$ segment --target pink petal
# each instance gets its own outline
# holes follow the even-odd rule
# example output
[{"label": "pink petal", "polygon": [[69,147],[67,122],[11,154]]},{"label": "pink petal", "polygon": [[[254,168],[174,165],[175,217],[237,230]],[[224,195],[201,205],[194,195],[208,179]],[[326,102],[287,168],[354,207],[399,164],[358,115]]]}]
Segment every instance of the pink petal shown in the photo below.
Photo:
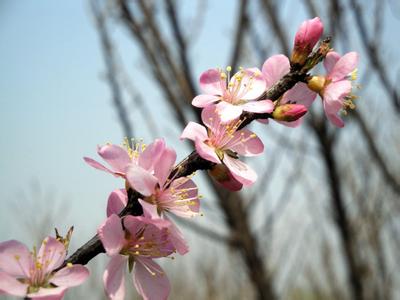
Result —
[{"label": "pink petal", "polygon": [[134,284],[138,292],[143,298],[145,300],[166,300],[170,292],[170,284],[168,279],[161,267],[150,259],[140,258],[140,260],[138,259],[135,265],[134,276]]},{"label": "pink petal", "polygon": [[196,96],[192,101],[192,105],[196,107],[200,107],[201,108],[206,107],[215,102],[221,99],[221,98],[222,97],[213,95],[207,94],[203,94]]},{"label": "pink petal", "polygon": [[180,139],[189,139],[193,141],[197,140],[195,139],[197,138],[203,141],[207,139],[208,137],[207,132],[205,127],[197,123],[193,122],[189,122],[183,131],[180,137]]},{"label": "pink petal", "polygon": [[334,67],[340,58],[340,55],[336,52],[334,51],[330,51],[326,56],[323,62],[325,69],[328,74],[331,73]]},{"label": "pink petal", "polygon": [[249,166],[242,162],[238,159],[233,158],[227,155],[225,155],[223,160],[224,164],[228,167],[232,174],[234,178],[240,182],[245,186],[249,186],[253,184],[257,179],[257,175]]},{"label": "pink petal", "polygon": [[157,211],[157,206],[153,204],[148,203],[148,202],[141,199],[138,199],[138,200],[141,205],[143,209],[143,216],[150,219],[159,218],[159,215]]},{"label": "pink petal", "polygon": [[127,165],[131,163],[131,160],[127,151],[123,148],[117,145],[116,145],[110,144],[112,145],[105,145],[101,147],[99,147],[98,152],[99,155],[110,165],[113,170],[117,172],[124,173],[127,166]]},{"label": "pink petal", "polygon": [[243,129],[238,131],[233,134],[234,135],[233,139],[229,143],[224,146],[224,149],[230,149],[236,152],[241,155],[248,156],[254,156],[259,154],[263,152],[264,146],[261,140],[252,132],[246,129]]},{"label": "pink petal", "polygon": [[124,278],[125,268],[127,261],[128,257],[121,255],[114,255],[110,260],[103,275],[103,280],[105,291],[109,299],[116,300],[123,300],[125,297],[125,282]]},{"label": "pink petal", "polygon": [[129,231],[132,236],[137,236],[142,233],[143,229],[146,228],[145,232],[153,236],[152,240],[159,235],[160,237],[161,229],[167,229],[171,225],[169,221],[161,219],[157,216],[156,218],[152,218],[139,216],[133,216],[129,215],[124,218],[124,223],[125,229]]},{"label": "pink petal", "polygon": [[222,85],[221,80],[221,72],[217,69],[209,69],[201,74],[200,79],[200,86],[203,92],[207,94],[214,95],[223,95],[225,87]]},{"label": "pink petal", "polygon": [[[239,74],[240,77],[241,75],[240,88],[237,94],[240,99],[247,100],[251,100],[256,99],[262,95],[265,91],[266,87],[266,83],[262,75],[261,71],[257,68],[251,68],[243,70]],[[234,75],[230,81],[234,83],[235,79]]]},{"label": "pink petal", "polygon": [[243,111],[242,107],[239,105],[233,105],[227,102],[223,101],[216,105],[216,108],[221,120],[221,123],[226,123],[235,119],[239,117]]},{"label": "pink petal", "polygon": [[135,165],[131,165],[128,169],[126,174],[126,178],[132,188],[136,190],[138,192],[145,196],[150,196],[154,191],[155,187],[158,182],[157,178],[154,176],[149,172],[139,166]]},{"label": "pink petal", "polygon": [[177,252],[181,255],[183,255],[190,251],[187,243],[183,235],[183,234],[175,224],[171,221],[171,225],[169,228],[169,232],[170,236],[169,237],[175,248]]},{"label": "pink petal", "polygon": [[60,266],[64,262],[66,255],[66,250],[64,244],[52,237],[46,237],[43,241],[38,253],[38,257],[40,257],[40,261],[44,267],[44,272],[47,273],[52,271]]},{"label": "pink petal", "polygon": [[[213,130],[213,128],[217,127],[220,122],[220,117],[217,111],[216,105],[212,105],[207,107],[202,110],[201,117],[202,121],[208,128]],[[207,134],[206,137],[207,139]]]},{"label": "pink petal", "polygon": [[0,291],[1,291],[7,294],[15,296],[23,297],[26,295],[27,291],[28,285],[20,282],[14,277],[0,270]]},{"label": "pink petal", "polygon": [[334,112],[336,113],[342,107],[343,97],[347,95],[351,92],[351,82],[347,80],[344,80],[332,83],[331,83],[324,89],[323,94],[323,100],[325,104],[324,104],[328,110],[326,111],[330,113]]},{"label": "pink petal", "polygon": [[138,163],[140,167],[146,170],[153,171],[154,169],[155,164],[157,164],[165,148],[165,143],[164,139],[156,139],[154,142],[147,146],[143,152],[139,155],[139,158]]},{"label": "pink petal", "polygon": [[128,199],[127,193],[125,189],[117,189],[112,192],[109,196],[107,206],[107,217],[112,216],[110,215],[114,214],[118,215],[123,209],[127,205]]},{"label": "pink petal", "polygon": [[206,144],[202,141],[198,139],[196,139],[195,142],[195,147],[198,154],[203,158],[212,162],[216,163],[220,163],[220,159],[218,157],[215,152],[215,149]]},{"label": "pink petal", "polygon": [[96,161],[90,158],[86,157],[84,157],[83,160],[91,166],[99,170],[104,171],[113,175],[116,177],[121,176],[123,177],[124,175],[124,173],[120,173],[116,172],[113,171]]},{"label": "pink petal", "polygon": [[267,59],[264,63],[262,69],[262,74],[263,74],[266,81],[266,89],[268,89],[278,81],[285,75],[290,71],[290,64],[289,60],[285,55],[279,54],[280,55],[275,55]]},{"label": "pink petal", "polygon": [[118,254],[123,247],[125,242],[125,234],[122,227],[121,220],[117,215],[113,214],[107,218],[103,224],[99,227],[97,231],[100,239],[108,255],[111,256]]},{"label": "pink petal", "polygon": [[27,296],[28,298],[38,300],[60,300],[63,298],[67,288],[63,287],[45,288],[41,287],[38,292],[29,294]]},{"label": "pink petal", "polygon": [[343,128],[344,127],[344,123],[342,119],[338,116],[335,114],[326,114],[327,117],[331,123],[340,128]]},{"label": "pink petal", "polygon": [[161,188],[162,187],[163,187],[169,175],[176,160],[176,151],[170,148],[165,148],[164,152],[163,152],[161,157],[162,157],[159,161],[155,166],[154,171],[154,175],[158,178],[158,182]]},{"label": "pink petal", "polygon": [[293,88],[286,92],[282,98],[280,103],[282,104],[289,103],[301,104],[309,108],[315,99],[317,95],[316,93],[309,89],[305,83],[299,83],[296,84]]},{"label": "pink petal", "polygon": [[328,76],[333,82],[338,81],[343,79],[353,71],[355,70],[358,62],[358,54],[355,52],[349,52],[340,58],[333,68],[331,72]]},{"label": "pink petal", "polygon": [[274,107],[274,105],[272,101],[268,100],[263,100],[259,101],[250,101],[246,103],[241,106],[244,111],[256,113],[269,113],[273,111]]},{"label": "pink petal", "polygon": [[[186,177],[182,177],[174,180],[171,184],[168,190],[166,190],[164,194],[171,199],[165,200],[172,203],[168,207],[169,211],[174,214],[181,217],[193,217],[198,215],[200,203],[199,205],[198,190],[196,184],[190,179]],[[180,196],[171,197],[173,194]],[[163,200],[161,196],[161,201]]]},{"label": "pink petal", "polygon": [[56,272],[50,280],[50,282],[58,286],[65,287],[70,287],[77,286],[81,284],[86,280],[89,275],[89,272],[87,268],[81,265],[74,265],[72,266],[68,266]]},{"label": "pink petal", "polygon": [[32,261],[32,257],[28,248],[23,244],[18,241],[14,240],[11,240],[0,243],[0,270],[5,272],[12,276],[22,277],[29,278],[29,271]]}]

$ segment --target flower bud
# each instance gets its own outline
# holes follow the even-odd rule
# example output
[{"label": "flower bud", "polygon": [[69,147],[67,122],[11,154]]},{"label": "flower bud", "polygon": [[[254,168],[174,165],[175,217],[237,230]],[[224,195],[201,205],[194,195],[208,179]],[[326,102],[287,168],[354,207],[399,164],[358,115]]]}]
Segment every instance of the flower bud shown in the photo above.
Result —
[{"label": "flower bud", "polygon": [[281,121],[292,122],[297,120],[307,113],[307,107],[303,105],[299,104],[284,104],[275,108],[274,112],[273,110],[272,117],[276,120]]},{"label": "flower bud", "polygon": [[308,87],[308,88],[317,93],[319,93],[322,91],[326,84],[326,78],[323,76],[312,76],[311,79],[309,79],[307,83]]},{"label": "flower bud", "polygon": [[315,45],[320,38],[323,32],[323,24],[317,16],[316,18],[309,20],[303,22],[297,32],[295,37],[295,41],[293,50],[291,58],[291,64],[298,64],[303,65],[305,62],[308,56],[312,51]]},{"label": "flower bud", "polygon": [[216,164],[212,169],[208,171],[209,175],[218,183],[225,188],[231,191],[238,191],[242,189],[243,184],[238,181],[234,178],[229,170],[225,165],[221,164]]}]

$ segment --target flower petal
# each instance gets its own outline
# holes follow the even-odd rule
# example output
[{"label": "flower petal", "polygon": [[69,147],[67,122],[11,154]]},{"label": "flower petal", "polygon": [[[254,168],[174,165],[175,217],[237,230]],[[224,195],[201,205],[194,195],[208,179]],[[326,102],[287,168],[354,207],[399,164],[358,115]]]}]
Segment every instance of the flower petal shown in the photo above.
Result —
[{"label": "flower petal", "polygon": [[110,165],[113,170],[117,172],[124,173],[127,166],[127,165],[131,163],[131,160],[127,151],[123,148],[117,145],[109,144],[98,148],[98,154]]},{"label": "flower petal", "polygon": [[202,94],[197,96],[192,100],[192,104],[193,106],[201,108],[206,107],[215,102],[221,99],[221,98],[222,97],[213,95],[207,94]]},{"label": "flower petal", "polygon": [[344,123],[343,121],[338,115],[334,114],[326,114],[327,117],[330,122],[336,126],[340,128],[343,128],[344,127]]},{"label": "flower petal", "polygon": [[14,240],[11,240],[0,243],[0,270],[1,270],[12,276],[25,277],[25,278],[29,277],[29,270],[32,263],[32,257],[28,248],[23,244],[18,241]]},{"label": "flower petal", "polygon": [[336,52],[334,51],[330,51],[326,56],[323,63],[326,71],[328,74],[331,73],[336,63],[337,63],[341,56]]},{"label": "flower petal", "polygon": [[263,74],[266,81],[266,89],[269,89],[271,87],[285,75],[290,71],[290,64],[289,60],[285,55],[279,54],[280,55],[276,55],[272,56],[265,61],[262,68],[262,74]]},{"label": "flower petal", "polygon": [[154,191],[156,185],[158,181],[157,178],[148,171],[136,165],[130,165],[128,169],[127,168],[126,178],[132,188],[138,192],[145,196],[150,196]]},{"label": "flower petal", "polygon": [[56,272],[50,280],[50,282],[58,286],[65,287],[70,287],[77,286],[81,284],[86,280],[89,275],[89,272],[87,268],[81,265],[74,265],[72,266],[67,266]]},{"label": "flower petal", "polygon": [[223,101],[219,103],[216,106],[217,111],[220,117],[221,123],[226,123],[235,119],[239,117],[243,111],[242,106],[238,105],[233,105],[227,102]]},{"label": "flower petal", "polygon": [[30,299],[41,300],[60,300],[63,298],[67,288],[63,287],[47,288],[43,288],[41,287],[38,292],[29,294],[26,296]]},{"label": "flower petal", "polygon": [[255,99],[259,97],[264,93],[266,88],[266,84],[265,80],[262,75],[261,71],[257,68],[249,68],[241,71],[231,78],[231,82],[235,84],[235,76],[238,75],[241,77],[240,84],[239,82],[240,88],[236,94],[239,99],[247,100],[251,100]]},{"label": "flower petal", "polygon": [[99,227],[97,231],[100,239],[108,255],[111,256],[118,254],[124,245],[125,241],[125,236],[121,222],[120,216],[113,214],[107,218],[103,224]]},{"label": "flower petal", "polygon": [[253,184],[257,179],[257,175],[249,166],[242,162],[238,159],[233,158],[227,155],[225,155],[223,160],[224,164],[228,167],[232,174],[234,178],[243,184],[243,186],[249,186]]},{"label": "flower petal", "polygon": [[134,276],[134,284],[138,292],[143,298],[145,300],[166,300],[170,292],[170,284],[168,279],[161,267],[150,259],[141,258],[137,260],[135,265]]},{"label": "flower petal", "polygon": [[197,123],[193,122],[190,121],[184,129],[180,137],[180,139],[189,139],[193,141],[195,141],[197,137],[198,138],[203,141],[207,139],[208,137],[207,132],[205,127]]},{"label": "flower petal", "polygon": [[335,82],[335,81],[342,80],[354,70],[355,70],[358,62],[358,53],[354,52],[349,52],[340,58],[337,62],[328,76],[331,80]]},{"label": "flower petal", "polygon": [[207,172],[211,175],[214,180],[225,188],[232,191],[240,191],[243,186],[243,184],[236,180],[232,175],[232,174],[227,167],[223,164],[218,164],[215,166],[210,170]]},{"label": "flower petal", "polygon": [[105,291],[109,299],[116,300],[123,300],[125,297],[125,281],[124,276],[125,266],[127,262],[128,257],[121,255],[114,255],[110,260],[103,275],[103,280]]},{"label": "flower petal", "polygon": [[143,216],[150,219],[159,218],[159,215],[157,211],[157,206],[153,204],[148,203],[148,202],[141,199],[138,199],[138,200],[141,205],[143,209]]},{"label": "flower petal", "polygon": [[241,106],[244,111],[256,113],[269,113],[273,111],[274,107],[274,105],[272,101],[270,100],[262,100],[260,101],[249,101]]},{"label": "flower petal", "polygon": [[[220,121],[220,117],[217,111],[216,105],[212,105],[203,109],[201,113],[201,117],[202,121],[207,127],[208,128],[212,130],[216,127],[217,127]],[[207,139],[207,134],[206,137]]]},{"label": "flower petal", "polygon": [[195,142],[195,147],[198,154],[203,158],[212,162],[216,163],[220,163],[220,159],[218,157],[215,152],[215,149],[206,144],[202,141],[198,139],[196,139]]},{"label": "flower petal", "polygon": [[106,167],[100,163],[88,157],[83,157],[84,161],[91,166],[97,169],[111,174],[115,176],[116,177],[120,176],[123,177],[124,175],[124,173],[115,172]]},{"label": "flower petal", "polygon": [[47,273],[52,271],[57,268],[63,263],[66,256],[66,250],[64,244],[52,237],[46,237],[43,241],[38,253],[38,257],[40,257],[40,261],[43,266],[43,272]]},{"label": "flower petal", "polygon": [[347,80],[342,80],[337,82],[331,83],[324,89],[323,94],[324,107],[328,113],[336,113],[342,107],[343,97],[347,95],[351,92],[351,82]]},{"label": "flower petal", "polygon": [[192,217],[198,215],[199,209],[198,189],[196,185],[192,180],[187,177],[182,177],[172,181],[169,188],[162,193],[159,201],[163,202],[165,201],[167,204],[168,211],[178,216],[187,218]]},{"label": "flower petal", "polygon": [[169,237],[177,252],[181,255],[182,255],[186,254],[189,250],[188,244],[187,243],[183,235],[183,234],[175,224],[171,221],[171,224],[169,228]]},{"label": "flower petal", "polygon": [[222,84],[221,79],[221,72],[217,69],[209,69],[201,74],[200,79],[200,87],[204,93],[212,95],[223,95],[224,93],[225,85]]},{"label": "flower petal", "polygon": [[225,145],[224,149],[230,149],[236,152],[241,155],[248,156],[254,156],[259,154],[263,152],[264,148],[262,141],[258,138],[256,134],[246,129],[242,129],[233,133],[233,138],[229,143]]},{"label": "flower petal", "polygon": [[15,296],[23,297],[26,295],[27,291],[28,285],[20,282],[14,277],[0,270],[0,291],[1,291],[7,294]]},{"label": "flower petal", "polygon": [[155,166],[154,171],[154,175],[157,177],[160,187],[163,187],[169,175],[176,160],[176,151],[171,148],[165,148],[164,152],[163,152],[161,157],[162,157]]},{"label": "flower petal", "polygon": [[284,94],[282,98],[280,103],[283,104],[290,103],[297,104],[301,104],[309,108],[315,99],[317,95],[316,93],[309,89],[305,83],[298,83],[292,88]]},{"label": "flower petal", "polygon": [[139,155],[138,163],[140,167],[146,170],[153,171],[155,166],[160,158],[165,148],[165,143],[164,139],[155,139],[155,141],[147,146],[143,152]]},{"label": "flower petal", "polygon": [[128,199],[127,193],[125,189],[117,189],[112,192],[109,196],[107,206],[107,217],[112,216],[110,215],[114,214],[118,215],[123,209],[127,205]]}]

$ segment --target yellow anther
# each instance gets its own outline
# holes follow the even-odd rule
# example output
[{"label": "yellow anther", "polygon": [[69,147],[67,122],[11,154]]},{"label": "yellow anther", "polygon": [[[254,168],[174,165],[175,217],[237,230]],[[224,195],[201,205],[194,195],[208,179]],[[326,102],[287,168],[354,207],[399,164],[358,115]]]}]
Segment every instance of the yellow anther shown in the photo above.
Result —
[{"label": "yellow anther", "polygon": [[358,69],[357,68],[355,69],[350,73],[350,77],[352,81],[355,81],[357,78]]},{"label": "yellow anther", "polygon": [[74,265],[70,262],[68,262],[67,265],[68,268],[70,268]]},{"label": "yellow anther", "polygon": [[20,259],[20,255],[14,255],[15,260],[19,261]]},{"label": "yellow anther", "polygon": [[227,72],[231,72],[232,71],[232,67],[231,66],[227,66],[226,69]]}]

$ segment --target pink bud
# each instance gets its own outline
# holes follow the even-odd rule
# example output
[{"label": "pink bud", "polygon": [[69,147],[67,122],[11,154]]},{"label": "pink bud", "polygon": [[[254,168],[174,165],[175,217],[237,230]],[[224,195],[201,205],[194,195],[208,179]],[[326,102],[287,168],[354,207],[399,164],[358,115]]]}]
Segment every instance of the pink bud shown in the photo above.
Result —
[{"label": "pink bud", "polygon": [[304,64],[307,57],[312,51],[314,47],[319,40],[323,32],[323,24],[317,16],[316,18],[309,20],[304,21],[301,25],[297,32],[295,37],[295,41],[292,55],[291,60],[292,63],[300,64]]},{"label": "pink bud", "polygon": [[243,184],[238,181],[234,178],[229,170],[225,165],[221,164],[217,164],[210,170],[208,172],[215,181],[225,188],[231,191],[240,191],[243,186]]},{"label": "pink bud", "polygon": [[276,120],[281,121],[292,122],[297,120],[307,113],[307,107],[303,105],[299,104],[284,104],[282,105],[277,107],[272,114],[273,118]]}]

